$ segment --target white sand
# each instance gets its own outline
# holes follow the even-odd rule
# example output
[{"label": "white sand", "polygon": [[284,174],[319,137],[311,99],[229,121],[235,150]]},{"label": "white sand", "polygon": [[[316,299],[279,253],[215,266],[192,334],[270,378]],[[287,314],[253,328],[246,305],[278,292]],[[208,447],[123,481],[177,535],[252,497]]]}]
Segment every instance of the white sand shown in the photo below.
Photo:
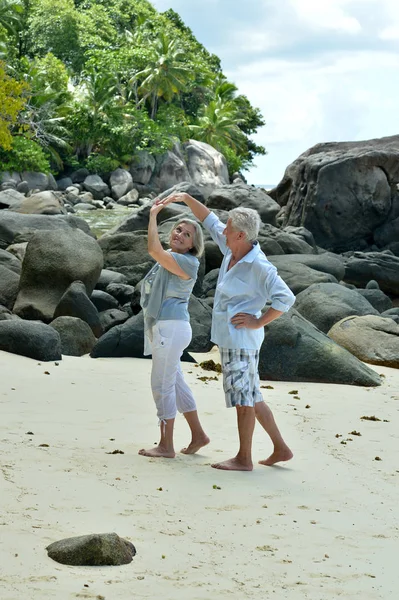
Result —
[{"label": "white sand", "polygon": [[[215,375],[185,363],[183,368],[196,395],[203,423],[213,442],[198,456],[179,455],[175,460],[143,458],[136,451],[157,441],[157,423],[149,387],[150,361],[134,359],[98,359],[65,357],[58,366],[0,352],[0,428],[1,467],[0,480],[0,600],[71,600],[76,598],[201,600],[211,598],[388,600],[398,597],[399,584],[398,547],[399,432],[399,372],[392,369],[375,369],[386,375],[383,387],[371,389],[335,385],[270,382],[274,389],[263,391],[295,456],[287,466],[270,468],[257,465],[252,473],[222,472],[210,468],[209,463],[233,456],[238,446],[234,411],[225,409],[220,380],[203,383],[196,378],[200,375]],[[47,557],[46,545],[63,537],[113,531],[133,541],[138,552],[130,566],[105,568],[80,568],[59,565]],[[254,460],[265,459],[272,449],[262,430],[257,426],[254,443]],[[176,448],[188,443],[188,429],[181,416],[176,423]],[[381,422],[361,421],[363,415],[377,415]],[[299,389],[299,401],[287,392]],[[107,455],[117,448],[125,454]],[[353,430],[361,432],[361,437],[347,434]]]}]

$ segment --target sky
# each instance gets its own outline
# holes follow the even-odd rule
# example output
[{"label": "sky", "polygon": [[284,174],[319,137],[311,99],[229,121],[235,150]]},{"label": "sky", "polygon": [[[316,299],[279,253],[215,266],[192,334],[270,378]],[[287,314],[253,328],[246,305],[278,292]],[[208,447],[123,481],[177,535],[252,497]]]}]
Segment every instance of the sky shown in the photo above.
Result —
[{"label": "sky", "polygon": [[246,95],[252,104],[260,109],[267,124],[254,135],[255,142],[267,148],[268,156],[256,158],[254,169],[244,173],[250,184],[277,184],[281,179],[287,166],[303,152],[317,143],[332,141],[354,141],[393,135],[399,132],[399,0],[151,0],[154,7],[161,12],[171,8],[178,13],[200,42],[220,58],[224,75],[238,87],[239,93]]}]

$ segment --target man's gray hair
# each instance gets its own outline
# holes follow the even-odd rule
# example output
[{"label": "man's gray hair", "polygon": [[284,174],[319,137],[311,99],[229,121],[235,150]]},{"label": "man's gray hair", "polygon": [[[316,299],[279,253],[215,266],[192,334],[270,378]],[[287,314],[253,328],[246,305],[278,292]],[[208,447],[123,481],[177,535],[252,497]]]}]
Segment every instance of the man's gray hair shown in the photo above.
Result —
[{"label": "man's gray hair", "polygon": [[229,217],[231,220],[231,224],[234,230],[243,232],[246,236],[246,240],[250,243],[256,241],[261,224],[261,220],[257,211],[249,208],[239,207],[229,211]]},{"label": "man's gray hair", "polygon": [[194,229],[193,246],[189,252],[198,258],[203,254],[204,250],[204,243],[203,234],[201,226],[198,222],[188,218],[182,218],[177,222],[172,225],[169,236],[169,243],[171,242],[172,234],[175,229],[180,225],[184,223],[193,226]]}]

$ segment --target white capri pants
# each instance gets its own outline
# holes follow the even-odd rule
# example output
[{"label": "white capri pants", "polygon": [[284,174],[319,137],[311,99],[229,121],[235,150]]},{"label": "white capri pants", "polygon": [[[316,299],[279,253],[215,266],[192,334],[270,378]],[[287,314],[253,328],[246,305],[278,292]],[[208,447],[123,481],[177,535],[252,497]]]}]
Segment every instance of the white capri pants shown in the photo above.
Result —
[{"label": "white capri pants", "polygon": [[160,320],[152,327],[152,361],[151,384],[153,397],[156,405],[159,423],[176,417],[177,410],[181,413],[189,412],[197,410],[195,401],[192,392],[184,380],[180,362],[180,358],[184,350],[190,343],[192,336],[192,330],[189,322],[182,320]]}]

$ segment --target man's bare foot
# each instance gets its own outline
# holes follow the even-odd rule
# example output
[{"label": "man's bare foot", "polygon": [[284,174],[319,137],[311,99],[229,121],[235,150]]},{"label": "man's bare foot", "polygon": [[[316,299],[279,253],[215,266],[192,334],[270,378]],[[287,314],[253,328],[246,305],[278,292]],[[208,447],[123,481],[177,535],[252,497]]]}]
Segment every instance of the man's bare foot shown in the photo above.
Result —
[{"label": "man's bare foot", "polygon": [[204,436],[196,440],[192,440],[188,447],[183,448],[180,453],[187,454],[194,454],[201,448],[209,444],[210,440],[208,436]]},{"label": "man's bare foot", "polygon": [[259,464],[270,466],[274,465],[278,462],[284,462],[292,459],[293,455],[292,451],[288,447],[276,450],[266,459],[262,461],[259,461]]},{"label": "man's bare foot", "polygon": [[247,471],[253,471],[253,466],[252,462],[242,462],[237,457],[218,463],[211,464],[211,467],[216,469],[223,470]]},{"label": "man's bare foot", "polygon": [[164,448],[160,446],[148,450],[144,449],[139,450],[138,454],[143,456],[150,457],[176,458],[175,457],[175,452],[173,451],[168,451]]}]

